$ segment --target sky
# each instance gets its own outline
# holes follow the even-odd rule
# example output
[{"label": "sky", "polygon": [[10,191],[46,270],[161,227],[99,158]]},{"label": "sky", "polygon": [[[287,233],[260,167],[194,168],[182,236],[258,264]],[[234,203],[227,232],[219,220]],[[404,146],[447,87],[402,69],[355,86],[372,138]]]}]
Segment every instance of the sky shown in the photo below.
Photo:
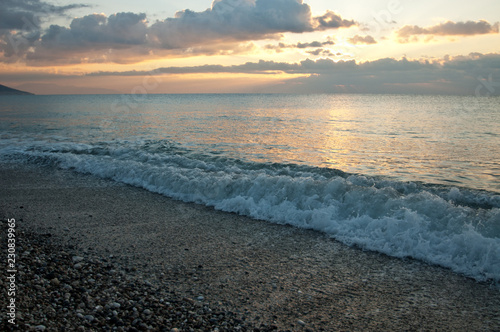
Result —
[{"label": "sky", "polygon": [[500,95],[500,0],[455,1],[366,0],[355,1],[297,0],[196,0],[173,1],[167,0],[118,1],[75,0],[0,0],[0,84],[40,94],[130,93],[135,94],[166,93],[379,93],[454,94],[482,96]]}]

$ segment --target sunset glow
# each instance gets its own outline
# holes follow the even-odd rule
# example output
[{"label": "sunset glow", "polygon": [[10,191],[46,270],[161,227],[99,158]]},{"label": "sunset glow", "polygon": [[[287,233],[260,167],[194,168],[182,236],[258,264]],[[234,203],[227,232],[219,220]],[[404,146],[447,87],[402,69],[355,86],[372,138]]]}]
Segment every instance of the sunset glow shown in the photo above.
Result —
[{"label": "sunset glow", "polygon": [[[425,1],[416,3],[401,0],[359,1],[347,3],[318,0],[214,0],[193,0],[178,2],[146,0],[134,5],[115,1],[78,3],[22,0],[2,2],[2,22],[0,26],[0,62],[1,84],[40,94],[99,93],[133,93],[140,90],[144,93],[232,93],[236,92],[305,93],[313,92],[412,93],[437,93],[474,95],[478,85],[487,83],[494,87],[500,85],[500,40],[498,16],[500,5],[498,1],[482,0],[465,4],[451,1]],[[144,84],[153,77],[155,84]]]}]

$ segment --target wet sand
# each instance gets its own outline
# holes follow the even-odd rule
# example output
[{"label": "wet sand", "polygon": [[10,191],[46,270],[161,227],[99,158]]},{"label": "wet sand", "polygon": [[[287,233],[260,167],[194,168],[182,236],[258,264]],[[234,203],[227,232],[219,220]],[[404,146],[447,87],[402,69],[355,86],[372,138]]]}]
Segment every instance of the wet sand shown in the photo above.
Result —
[{"label": "wet sand", "polygon": [[[217,211],[200,205],[180,202],[140,189],[87,175],[76,174],[69,171],[2,165],[0,169],[0,214],[5,228],[7,218],[15,218],[20,229],[50,238],[66,251],[88,260],[104,258],[111,260],[123,273],[191,301],[198,301],[215,310],[234,313],[243,320],[241,329],[266,328],[284,331],[381,330],[500,331],[500,288],[487,283],[480,283],[442,268],[409,259],[398,259],[346,246],[320,233],[256,220],[234,214]],[[82,326],[92,331],[91,323]],[[29,322],[32,327],[43,323]]]}]

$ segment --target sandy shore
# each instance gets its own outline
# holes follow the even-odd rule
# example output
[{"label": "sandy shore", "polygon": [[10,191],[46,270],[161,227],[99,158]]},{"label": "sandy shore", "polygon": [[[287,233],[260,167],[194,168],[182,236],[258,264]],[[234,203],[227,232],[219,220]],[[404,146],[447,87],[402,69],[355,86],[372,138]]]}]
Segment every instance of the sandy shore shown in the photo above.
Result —
[{"label": "sandy shore", "polygon": [[[219,312],[229,312],[242,321],[241,330],[250,330],[254,328],[298,331],[309,330],[381,330],[498,331],[500,327],[500,290],[488,284],[480,283],[438,267],[411,260],[402,260],[345,246],[319,233],[255,220],[194,204],[183,203],[140,189],[68,171],[2,165],[0,171],[0,214],[5,228],[7,218],[15,218],[20,229],[48,237],[70,255],[81,257],[86,261],[106,260],[117,266],[121,273],[192,302]],[[51,326],[51,321],[60,319],[58,315],[43,321],[27,322],[32,326]],[[98,329],[82,317],[81,329]],[[5,256],[5,232],[2,232],[3,255]],[[91,315],[82,308],[81,316]],[[23,303],[18,309],[22,318]],[[37,300],[34,289],[33,301]],[[2,312],[6,306],[3,299]],[[3,325],[6,316],[2,313]],[[6,271],[2,271],[3,282]]]}]

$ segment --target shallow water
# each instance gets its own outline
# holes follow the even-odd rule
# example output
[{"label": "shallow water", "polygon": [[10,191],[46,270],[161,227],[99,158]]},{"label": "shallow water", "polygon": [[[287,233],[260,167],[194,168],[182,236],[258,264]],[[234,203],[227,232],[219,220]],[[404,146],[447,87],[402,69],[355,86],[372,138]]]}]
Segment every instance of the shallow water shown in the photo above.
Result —
[{"label": "shallow water", "polygon": [[179,95],[115,96],[90,95],[86,96],[13,96],[0,99],[1,136],[0,155],[4,161],[56,166],[113,179],[186,201],[191,201],[264,220],[319,230],[345,243],[399,257],[412,257],[447,267],[480,280],[491,279],[500,280],[500,132],[500,99],[450,96],[352,95]]}]

